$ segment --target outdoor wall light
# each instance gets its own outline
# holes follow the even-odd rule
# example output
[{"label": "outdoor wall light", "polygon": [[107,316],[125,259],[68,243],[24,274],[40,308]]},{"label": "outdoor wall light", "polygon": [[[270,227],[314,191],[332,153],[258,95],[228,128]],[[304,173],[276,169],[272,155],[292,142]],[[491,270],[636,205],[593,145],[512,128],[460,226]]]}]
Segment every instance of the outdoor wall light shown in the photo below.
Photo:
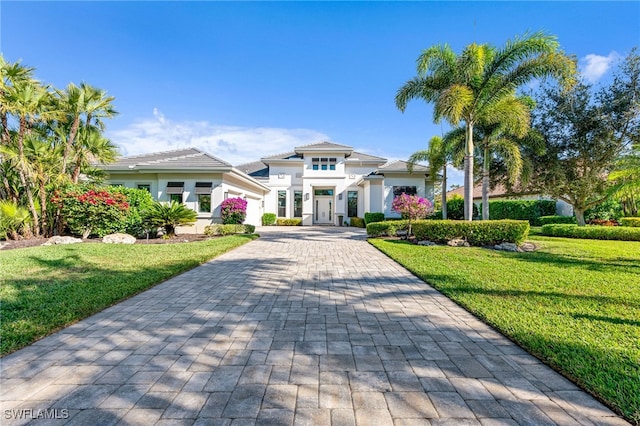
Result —
[{"label": "outdoor wall light", "polygon": [[305,193],[304,198],[305,201],[308,201],[309,199],[309,193]]},{"label": "outdoor wall light", "polygon": [[229,194],[228,192],[224,192],[224,198],[225,200],[228,199]]},{"label": "outdoor wall light", "polygon": [[339,194],[338,195],[338,199],[341,200],[343,199],[343,194],[341,193]]}]

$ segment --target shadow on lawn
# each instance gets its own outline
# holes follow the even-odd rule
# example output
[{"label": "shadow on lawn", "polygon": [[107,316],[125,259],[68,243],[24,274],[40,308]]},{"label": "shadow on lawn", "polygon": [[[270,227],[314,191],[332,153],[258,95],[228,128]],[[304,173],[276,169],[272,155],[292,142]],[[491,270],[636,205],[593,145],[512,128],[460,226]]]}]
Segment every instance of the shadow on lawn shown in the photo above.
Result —
[{"label": "shadow on lawn", "polygon": [[[448,315],[457,308],[435,290],[407,274],[382,273],[372,277],[363,263],[358,271],[341,274],[328,269],[301,271],[287,275],[280,273],[294,261],[285,257],[262,258],[248,255],[243,258],[220,258],[165,282],[133,298],[109,308],[7,357],[2,367],[4,373],[28,379],[11,387],[6,398],[44,402],[47,406],[70,409],[73,422],[104,422],[134,424],[136,419],[121,418],[117,410],[146,409],[147,422],[193,419],[213,423],[220,419],[286,424],[313,422],[300,407],[305,403],[319,409],[323,396],[343,402],[333,391],[348,389],[347,408],[351,407],[352,392],[379,392],[415,418],[438,418],[429,397],[465,412],[470,409],[462,399],[452,397],[457,390],[452,383],[466,379],[483,386],[535,393],[552,385],[560,391],[553,397],[575,406],[581,417],[601,410],[577,398],[574,386],[540,366],[533,366],[527,353],[508,342],[491,328],[474,329],[472,317],[460,314],[452,321]],[[493,400],[494,408],[522,423],[548,424],[550,420],[534,408],[530,401]],[[81,385],[44,397],[48,389],[37,388],[39,374],[63,382],[65,371],[79,375]],[[607,355],[594,348],[563,344],[543,336],[536,336],[542,344],[563,353],[580,352],[588,359],[606,359]],[[326,236],[316,232],[306,240],[288,236],[273,236],[275,243],[295,243],[326,242]],[[611,380],[633,380],[622,374],[623,365],[614,365]],[[267,388],[266,382],[285,393],[293,389],[299,394],[292,399]],[[630,416],[640,409],[632,400],[624,411]],[[301,397],[306,389],[314,392],[316,400]],[[268,418],[276,411],[285,418]],[[268,250],[274,246],[262,245],[254,248]]]}]

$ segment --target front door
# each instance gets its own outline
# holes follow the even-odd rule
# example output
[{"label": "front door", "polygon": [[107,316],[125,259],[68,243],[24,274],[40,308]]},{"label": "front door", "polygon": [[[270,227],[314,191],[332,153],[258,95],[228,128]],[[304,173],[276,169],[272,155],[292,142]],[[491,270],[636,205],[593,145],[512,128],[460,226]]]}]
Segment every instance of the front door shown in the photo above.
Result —
[{"label": "front door", "polygon": [[333,224],[333,197],[320,197],[315,197],[314,214],[314,223],[319,224]]}]

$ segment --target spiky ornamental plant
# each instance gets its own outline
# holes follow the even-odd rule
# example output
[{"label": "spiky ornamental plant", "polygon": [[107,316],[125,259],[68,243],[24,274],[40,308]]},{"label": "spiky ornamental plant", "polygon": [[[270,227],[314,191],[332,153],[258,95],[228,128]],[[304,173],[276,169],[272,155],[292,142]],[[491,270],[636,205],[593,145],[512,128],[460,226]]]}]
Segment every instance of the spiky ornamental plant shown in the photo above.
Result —
[{"label": "spiky ornamental plant", "polygon": [[433,212],[433,205],[429,200],[413,195],[409,195],[403,193],[395,197],[392,203],[392,210],[402,215],[402,217],[408,220],[408,235],[411,235],[412,231],[411,224],[412,226],[412,221],[423,219],[431,213]]},{"label": "spiky ornamental plant", "polygon": [[238,197],[239,198],[229,198],[225,200],[221,204],[221,217],[224,224],[242,224],[246,217],[247,201],[243,199]]},{"label": "spiky ornamental plant", "polygon": [[176,226],[183,225],[191,225],[197,221],[197,213],[182,204],[173,201],[169,204],[159,202],[155,202],[147,212],[146,219],[149,223],[158,227],[162,227],[165,231],[165,235],[169,237],[174,236]]}]

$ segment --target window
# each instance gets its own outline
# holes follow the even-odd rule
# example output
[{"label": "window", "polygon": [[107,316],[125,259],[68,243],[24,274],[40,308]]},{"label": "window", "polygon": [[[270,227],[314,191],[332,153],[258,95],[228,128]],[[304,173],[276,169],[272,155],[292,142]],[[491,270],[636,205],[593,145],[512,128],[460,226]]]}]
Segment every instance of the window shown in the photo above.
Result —
[{"label": "window", "polygon": [[151,193],[151,185],[149,184],[138,184],[137,187],[137,189],[140,189],[145,190],[150,193]]},{"label": "window", "polygon": [[315,157],[317,158],[312,158],[312,170],[336,170],[336,166],[337,160],[336,158],[319,158]]},{"label": "window", "polygon": [[294,217],[302,217],[302,191],[294,191]]},{"label": "window", "polygon": [[124,184],[122,183],[111,183],[111,186],[116,187],[124,187]]},{"label": "window", "polygon": [[182,204],[183,200],[183,196],[181,192],[180,194],[170,194],[170,201],[173,202],[175,201],[177,203]]},{"label": "window", "polygon": [[198,212],[204,213],[208,213],[211,212],[211,195],[209,194],[199,194],[197,195],[198,199]]},{"label": "window", "polygon": [[358,191],[348,191],[347,194],[348,213],[348,217],[358,217]]},{"label": "window", "polygon": [[278,193],[278,199],[277,203],[278,211],[278,217],[286,217],[286,191],[284,190],[279,190]]},{"label": "window", "polygon": [[315,189],[314,191],[314,195],[317,196],[333,196],[334,194],[334,190],[332,189]]},{"label": "window", "polygon": [[417,190],[416,186],[393,186],[393,194],[394,196],[398,196],[404,193],[408,195],[415,195],[417,194]]}]

